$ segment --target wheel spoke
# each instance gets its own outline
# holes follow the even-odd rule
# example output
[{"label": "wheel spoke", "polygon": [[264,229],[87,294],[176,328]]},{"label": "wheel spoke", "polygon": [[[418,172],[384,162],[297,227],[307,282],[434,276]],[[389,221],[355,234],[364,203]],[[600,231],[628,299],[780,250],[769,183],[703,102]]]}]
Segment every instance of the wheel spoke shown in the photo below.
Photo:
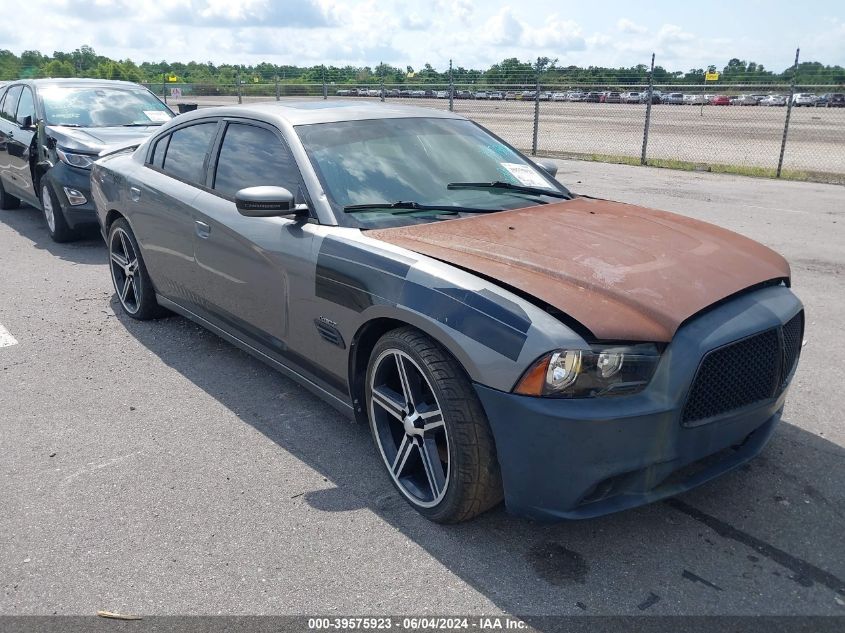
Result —
[{"label": "wheel spoke", "polygon": [[404,415],[403,403],[397,401],[392,396],[388,394],[381,388],[374,388],[372,391],[372,398],[374,403],[377,404],[399,421],[403,421]]},{"label": "wheel spoke", "polygon": [[111,254],[111,259],[121,267],[124,271],[128,265],[128,261],[124,257],[117,253],[113,251]]},{"label": "wheel spoke", "polygon": [[122,289],[120,295],[121,300],[125,303],[127,298],[129,289],[132,283],[132,276],[126,276],[124,280],[123,288]]},{"label": "wheel spoke", "polygon": [[445,426],[441,410],[436,408],[419,414],[424,423],[423,430],[427,432]]},{"label": "wheel spoke", "polygon": [[445,484],[445,476],[438,452],[436,441],[432,438],[426,438],[420,448],[421,461],[434,499],[438,497]]},{"label": "wheel spoke", "polygon": [[414,409],[414,399],[404,361],[401,354],[396,353],[394,356],[396,361],[398,373],[407,410],[410,411]]},{"label": "wheel spoke", "polygon": [[392,470],[395,477],[399,478],[412,451],[414,445],[409,436],[404,434],[392,466]]},{"label": "wheel spoke", "polygon": [[125,258],[128,264],[130,257],[130,250],[126,238],[125,234],[120,230],[119,235]]}]

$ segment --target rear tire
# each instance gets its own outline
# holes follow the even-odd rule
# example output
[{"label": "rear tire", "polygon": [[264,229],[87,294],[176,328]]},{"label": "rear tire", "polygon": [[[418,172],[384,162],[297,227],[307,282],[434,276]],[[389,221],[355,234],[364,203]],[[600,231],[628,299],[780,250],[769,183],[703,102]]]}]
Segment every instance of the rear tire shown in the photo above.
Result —
[{"label": "rear tire", "polygon": [[147,320],[165,316],[169,313],[157,303],[154,287],[142,258],[140,249],[129,224],[125,219],[121,218],[110,225],[108,237],[109,264],[114,288],[124,313],[129,317],[139,320]]},{"label": "rear tire", "polygon": [[493,436],[483,408],[461,366],[435,341],[414,328],[404,327],[387,333],[376,343],[369,361],[365,387],[368,418],[375,443],[393,484],[410,505],[429,520],[440,523],[454,523],[469,520],[498,504],[502,498],[502,485]]},{"label": "rear tire", "polygon": [[9,210],[20,208],[20,199],[6,192],[0,179],[0,209]]},{"label": "rear tire", "polygon": [[66,220],[57,196],[51,184],[44,179],[41,183],[41,197],[42,209],[50,236],[55,242],[62,243],[72,241],[78,239],[78,233],[69,227]]}]

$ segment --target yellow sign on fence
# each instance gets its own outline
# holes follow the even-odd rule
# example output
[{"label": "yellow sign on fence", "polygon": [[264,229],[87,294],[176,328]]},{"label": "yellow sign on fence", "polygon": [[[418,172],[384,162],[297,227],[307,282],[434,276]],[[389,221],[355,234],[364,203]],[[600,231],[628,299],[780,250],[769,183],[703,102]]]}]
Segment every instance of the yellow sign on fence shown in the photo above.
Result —
[{"label": "yellow sign on fence", "polygon": [[176,82],[178,81],[178,77],[175,75],[171,75],[167,77],[168,82]]},{"label": "yellow sign on fence", "polygon": [[707,72],[705,75],[705,81],[717,81],[719,78],[720,74],[717,72]]}]

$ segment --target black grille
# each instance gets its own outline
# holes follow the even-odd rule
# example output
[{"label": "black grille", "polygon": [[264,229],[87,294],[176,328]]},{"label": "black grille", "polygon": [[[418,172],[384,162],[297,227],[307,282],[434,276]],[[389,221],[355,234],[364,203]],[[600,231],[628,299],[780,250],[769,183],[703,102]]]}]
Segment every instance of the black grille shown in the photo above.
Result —
[{"label": "black grille", "polygon": [[783,326],[783,375],[782,386],[785,386],[791,376],[799,357],[802,343],[804,324],[804,314],[801,312]]},{"label": "black grille", "polygon": [[776,328],[746,338],[711,351],[704,358],[699,367],[683,411],[683,423],[688,425],[757,402],[771,398],[781,381],[781,349],[779,332]]}]

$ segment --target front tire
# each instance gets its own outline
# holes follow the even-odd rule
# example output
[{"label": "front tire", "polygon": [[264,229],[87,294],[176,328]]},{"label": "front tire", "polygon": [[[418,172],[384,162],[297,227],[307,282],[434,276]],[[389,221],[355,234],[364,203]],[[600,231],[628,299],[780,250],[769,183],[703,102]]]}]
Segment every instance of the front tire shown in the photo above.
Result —
[{"label": "front tire", "polygon": [[124,313],[129,317],[139,320],[147,320],[164,316],[168,312],[157,303],[154,287],[142,258],[140,249],[129,224],[121,217],[110,226],[108,237],[109,263],[114,288]]},{"label": "front tire", "polygon": [[44,180],[41,184],[41,197],[42,209],[50,237],[56,242],[60,243],[72,241],[79,238],[77,232],[70,228],[66,220],[57,196],[52,186]]},{"label": "front tire", "polygon": [[454,523],[469,520],[499,503],[502,498],[502,485],[493,436],[483,409],[470,383],[459,364],[429,337],[410,327],[389,331],[375,345],[370,358],[366,380],[366,403],[373,438],[393,484],[411,506],[426,518],[439,523]]}]

